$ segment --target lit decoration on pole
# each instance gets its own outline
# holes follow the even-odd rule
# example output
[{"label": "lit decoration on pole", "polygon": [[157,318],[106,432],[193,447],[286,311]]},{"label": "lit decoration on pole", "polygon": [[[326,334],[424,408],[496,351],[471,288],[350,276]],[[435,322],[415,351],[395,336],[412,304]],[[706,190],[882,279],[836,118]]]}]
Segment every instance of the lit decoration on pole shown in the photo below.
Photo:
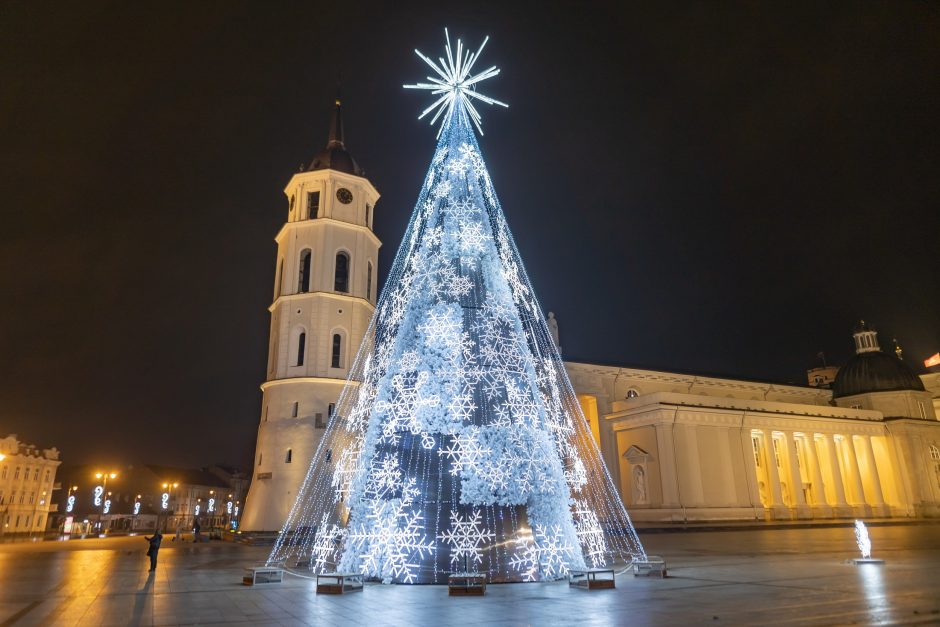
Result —
[{"label": "lit decoration on pole", "polygon": [[232,514],[233,509],[233,505],[232,501],[228,501],[226,504],[226,513],[230,515]]},{"label": "lit decoration on pole", "polygon": [[168,509],[169,500],[170,496],[169,493],[165,492],[161,494],[161,507],[164,511]]},{"label": "lit decoration on pole", "polygon": [[315,572],[359,572],[373,579],[398,583],[443,583],[454,570],[471,569],[487,574],[490,581],[536,581],[563,578],[569,571],[647,558],[603,462],[572,388],[500,206],[473,131],[480,128],[480,116],[472,101],[505,105],[477,91],[481,82],[498,74],[496,67],[471,75],[482,48],[473,54],[458,40],[454,49],[447,33],[446,56],[437,64],[418,52],[436,75],[409,88],[428,90],[437,100],[421,114],[441,123],[438,144],[411,219],[344,390],[268,562]]},{"label": "lit decoration on pole", "polygon": [[66,512],[70,513],[73,512],[76,499],[75,495],[70,495],[67,499]]},{"label": "lit decoration on pole", "polygon": [[133,515],[137,516],[140,512],[141,505],[140,501],[135,501],[133,509]]},{"label": "lit decoration on pole", "polygon": [[111,500],[107,498],[104,502],[103,514],[109,514],[110,512],[111,504]]},{"label": "lit decoration on pole", "polygon": [[207,507],[207,511],[211,513],[215,511],[215,499],[213,498],[209,498],[208,501]]},{"label": "lit decoration on pole", "polygon": [[94,505],[99,508],[102,504],[102,498],[104,491],[104,487],[100,485],[95,487],[93,492],[94,500]]},{"label": "lit decoration on pole", "polygon": [[198,517],[200,513],[200,506],[198,503],[194,508],[194,516]]},{"label": "lit decoration on pole", "polygon": [[871,555],[872,544],[868,532],[867,528],[864,522],[860,520],[855,520],[855,535],[858,547],[862,557],[862,559],[869,559]]}]

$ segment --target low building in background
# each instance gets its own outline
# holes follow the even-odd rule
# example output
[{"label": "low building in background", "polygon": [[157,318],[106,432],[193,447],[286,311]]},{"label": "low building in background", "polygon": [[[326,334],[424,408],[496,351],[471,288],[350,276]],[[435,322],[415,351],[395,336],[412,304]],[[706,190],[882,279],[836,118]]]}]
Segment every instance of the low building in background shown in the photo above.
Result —
[{"label": "low building in background", "polygon": [[117,533],[125,531],[160,529],[172,533],[178,528],[185,533],[190,533],[197,518],[206,535],[212,530],[237,529],[249,481],[239,470],[221,466],[211,466],[200,469],[144,464],[112,467],[86,465],[69,468],[62,473],[69,487],[61,497],[56,527],[64,533]]},{"label": "low building in background", "polygon": [[61,464],[57,448],[41,449],[34,445],[28,445],[19,441],[15,433],[0,439],[0,535],[17,534],[31,534],[43,532],[49,523],[49,515],[57,509],[53,501],[53,491],[59,488],[55,481],[57,468]]}]

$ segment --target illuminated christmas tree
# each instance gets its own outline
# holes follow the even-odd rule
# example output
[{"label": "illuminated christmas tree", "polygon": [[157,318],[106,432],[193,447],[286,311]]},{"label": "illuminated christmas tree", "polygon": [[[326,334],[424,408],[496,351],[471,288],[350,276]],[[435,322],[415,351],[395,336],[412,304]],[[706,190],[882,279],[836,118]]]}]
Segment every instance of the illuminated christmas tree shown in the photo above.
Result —
[{"label": "illuminated christmas tree", "polygon": [[407,230],[348,381],[269,562],[316,572],[357,572],[391,583],[443,583],[450,572],[485,572],[490,581],[556,580],[571,571],[646,557],[582,413],[500,207],[473,131],[482,123],[473,101],[507,106],[476,91],[480,82],[499,73],[495,67],[471,74],[483,46],[474,54],[458,41],[454,50],[447,38],[446,55],[438,64],[416,51],[435,73],[427,82],[405,87],[429,90],[437,100],[420,115],[441,122],[437,147]]}]

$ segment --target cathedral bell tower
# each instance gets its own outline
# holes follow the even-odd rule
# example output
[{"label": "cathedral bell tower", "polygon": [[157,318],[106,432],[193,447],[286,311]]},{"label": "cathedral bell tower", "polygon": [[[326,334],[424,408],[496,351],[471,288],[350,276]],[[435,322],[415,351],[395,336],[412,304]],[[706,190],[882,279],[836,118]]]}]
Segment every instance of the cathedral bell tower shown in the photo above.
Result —
[{"label": "cathedral bell tower", "polygon": [[262,386],[263,400],[250,490],[247,497],[241,528],[247,531],[277,531],[283,525],[322,436],[373,313],[377,292],[377,256],[381,243],[372,231],[373,210],[380,196],[344,145],[341,102],[335,101],[328,143],[306,168],[293,176],[285,189],[288,202],[288,219],[275,238],[278,246],[271,318],[267,374]]}]

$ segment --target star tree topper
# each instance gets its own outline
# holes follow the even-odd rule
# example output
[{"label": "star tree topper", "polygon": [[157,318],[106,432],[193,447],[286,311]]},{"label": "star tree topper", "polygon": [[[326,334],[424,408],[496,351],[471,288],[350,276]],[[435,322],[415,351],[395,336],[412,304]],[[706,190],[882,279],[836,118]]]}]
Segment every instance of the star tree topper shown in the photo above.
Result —
[{"label": "star tree topper", "polygon": [[[480,82],[498,75],[500,71],[495,65],[477,74],[470,74],[473,67],[490,37],[485,38],[475,54],[464,48],[461,40],[457,39],[456,55],[452,49],[447,29],[445,28],[445,45],[446,57],[439,57],[437,64],[415,48],[415,53],[434,70],[438,77],[427,76],[428,83],[405,84],[403,88],[427,90],[439,98],[419,115],[419,121],[431,112],[435,112],[430,122],[432,126],[445,111],[448,118],[457,107],[463,108],[482,136],[481,117],[471,99],[476,99],[487,104],[508,107],[508,104],[482,94],[477,89]],[[444,126],[443,122],[438,132],[438,138]]]}]

